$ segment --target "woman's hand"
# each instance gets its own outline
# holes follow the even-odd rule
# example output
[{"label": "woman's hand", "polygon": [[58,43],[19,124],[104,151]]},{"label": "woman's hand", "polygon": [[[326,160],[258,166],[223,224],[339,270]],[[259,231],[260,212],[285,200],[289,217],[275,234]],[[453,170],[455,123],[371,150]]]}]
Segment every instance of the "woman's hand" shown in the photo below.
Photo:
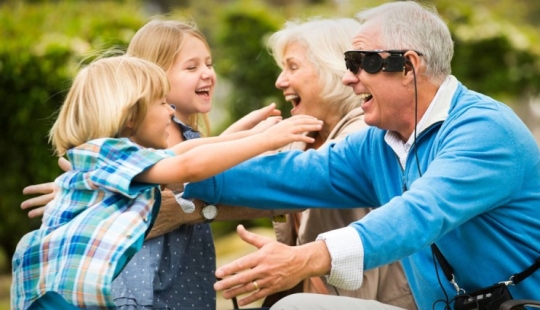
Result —
[{"label": "woman's hand", "polygon": [[[27,186],[23,190],[23,194],[28,195],[41,194],[40,196],[34,197],[26,200],[21,203],[21,209],[28,210],[28,217],[32,218],[39,217],[43,216],[45,209],[46,204],[53,200],[60,188],[53,182],[49,182],[40,184]],[[58,161],[58,165],[63,171],[67,171],[71,169],[71,165],[69,161],[62,157],[60,157]]]}]

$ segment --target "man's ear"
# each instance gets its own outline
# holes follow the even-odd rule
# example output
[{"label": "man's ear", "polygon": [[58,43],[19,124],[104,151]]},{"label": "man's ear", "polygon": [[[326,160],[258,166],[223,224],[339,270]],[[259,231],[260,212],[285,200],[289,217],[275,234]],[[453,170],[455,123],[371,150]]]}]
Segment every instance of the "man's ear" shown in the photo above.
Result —
[{"label": "man's ear", "polygon": [[422,63],[421,56],[419,56],[416,52],[412,51],[408,51],[404,56],[405,58],[404,68],[403,72],[403,76],[406,77],[408,81],[413,81],[416,74],[416,78],[418,78],[418,72],[421,68],[422,67]]},{"label": "man's ear", "polygon": [[413,69],[413,65],[409,58],[410,57],[406,57],[405,63],[404,66],[403,75],[406,76],[409,71],[410,73]]}]

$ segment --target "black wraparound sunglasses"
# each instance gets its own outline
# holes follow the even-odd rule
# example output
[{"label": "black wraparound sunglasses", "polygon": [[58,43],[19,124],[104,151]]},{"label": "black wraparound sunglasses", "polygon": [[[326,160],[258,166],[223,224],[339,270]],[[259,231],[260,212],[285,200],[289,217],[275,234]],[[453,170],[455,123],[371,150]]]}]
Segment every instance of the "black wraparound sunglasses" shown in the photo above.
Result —
[{"label": "black wraparound sunglasses", "polygon": [[[360,69],[372,74],[382,71],[387,72],[402,72],[407,61],[407,60],[404,54],[410,50],[352,50],[344,53],[345,57],[345,63],[348,70],[357,75]],[[379,53],[386,53],[390,54],[388,57],[384,58]],[[420,56],[424,56],[421,52],[413,51]]]}]

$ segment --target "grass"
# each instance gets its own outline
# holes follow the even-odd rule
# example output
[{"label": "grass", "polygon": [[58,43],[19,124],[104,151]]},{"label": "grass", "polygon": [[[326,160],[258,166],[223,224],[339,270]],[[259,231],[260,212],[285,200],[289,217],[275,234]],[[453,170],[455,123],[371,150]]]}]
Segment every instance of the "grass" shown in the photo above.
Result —
[{"label": "grass", "polygon": [[0,275],[0,310],[9,310],[10,308],[10,292],[11,276],[12,275],[9,274],[5,275]]}]

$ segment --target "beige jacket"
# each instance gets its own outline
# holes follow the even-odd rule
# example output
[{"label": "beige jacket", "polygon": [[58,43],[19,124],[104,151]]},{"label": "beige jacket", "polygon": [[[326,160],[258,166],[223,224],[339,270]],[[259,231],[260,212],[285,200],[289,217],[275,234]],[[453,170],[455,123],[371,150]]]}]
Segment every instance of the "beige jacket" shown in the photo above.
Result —
[{"label": "beige jacket", "polygon": [[[329,294],[375,300],[407,309],[417,309],[400,262],[396,262],[373,270],[365,271],[362,287],[355,291],[346,291],[326,284]],[[366,215],[372,209],[366,208],[359,208],[355,209],[308,209],[302,213],[297,240],[292,240],[294,228],[289,214],[285,223],[274,223],[274,228],[277,240],[283,243],[291,245],[304,244],[315,240],[320,233],[344,227]],[[356,108],[347,114],[333,129],[323,147],[330,142],[339,141],[352,132],[365,128],[363,112],[360,108]],[[295,142],[282,150],[300,149],[304,150],[306,146],[301,142]],[[326,283],[325,278],[321,279]]]}]

